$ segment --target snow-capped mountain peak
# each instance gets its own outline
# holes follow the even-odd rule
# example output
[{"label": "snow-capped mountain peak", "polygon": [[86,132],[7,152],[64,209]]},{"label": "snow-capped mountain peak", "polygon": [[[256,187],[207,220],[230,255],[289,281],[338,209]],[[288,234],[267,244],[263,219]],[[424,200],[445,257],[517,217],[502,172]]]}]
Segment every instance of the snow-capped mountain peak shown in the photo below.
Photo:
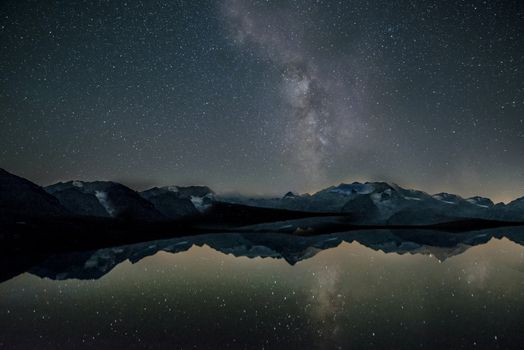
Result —
[{"label": "snow-capped mountain peak", "polygon": [[455,205],[465,200],[463,198],[457,195],[456,195],[443,192],[436,194],[432,196],[433,198],[445,203],[446,203]]},{"label": "snow-capped mountain peak", "polygon": [[368,183],[364,184],[356,182],[355,182],[351,184],[345,184],[343,183],[337,186],[330,189],[329,188],[329,192],[334,193],[336,193],[346,195],[365,194],[369,194],[373,192],[375,189],[372,185]]},{"label": "snow-capped mountain peak", "polygon": [[477,196],[473,197],[471,197],[466,199],[466,201],[472,204],[476,205],[480,207],[489,208],[494,206],[494,204],[491,199],[483,197]]}]

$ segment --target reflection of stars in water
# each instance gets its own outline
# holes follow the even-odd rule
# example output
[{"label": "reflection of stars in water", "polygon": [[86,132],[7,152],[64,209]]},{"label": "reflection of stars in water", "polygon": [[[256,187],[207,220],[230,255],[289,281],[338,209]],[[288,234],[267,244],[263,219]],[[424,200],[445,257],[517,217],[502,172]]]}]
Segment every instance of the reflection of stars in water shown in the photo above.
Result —
[{"label": "reflection of stars in water", "polygon": [[[522,247],[507,240],[492,240],[485,246],[477,246],[442,263],[425,255],[397,254],[371,250],[361,245],[342,243],[339,247],[323,251],[290,267],[284,260],[238,258],[215,251],[208,247],[193,247],[187,252],[176,254],[160,253],[133,264],[125,262],[115,267],[113,271],[96,281],[51,281],[26,274],[0,285],[0,325],[4,331],[0,335],[0,342],[26,341],[26,349],[44,345],[50,348],[68,347],[63,344],[84,344],[91,347],[101,347],[114,341],[120,344],[144,344],[145,349],[155,343],[170,349],[173,343],[212,347],[209,343],[233,347],[246,344],[271,348],[279,346],[312,348],[363,347],[375,346],[383,348],[394,343],[404,348],[438,346],[442,348],[465,341],[484,347],[504,346],[520,329],[519,320],[524,309],[522,291],[514,286],[522,276],[510,266],[523,262]],[[29,332],[20,340],[15,329]],[[492,273],[484,274],[481,260]],[[431,337],[412,337],[422,331]],[[467,279],[476,271],[482,278]]]}]

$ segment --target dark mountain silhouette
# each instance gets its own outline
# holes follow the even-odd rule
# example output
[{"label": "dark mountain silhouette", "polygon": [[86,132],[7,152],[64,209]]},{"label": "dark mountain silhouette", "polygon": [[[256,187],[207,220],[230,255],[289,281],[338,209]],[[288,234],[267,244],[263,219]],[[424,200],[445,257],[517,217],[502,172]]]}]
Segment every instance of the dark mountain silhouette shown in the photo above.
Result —
[{"label": "dark mountain silhouette", "polygon": [[61,205],[58,199],[44,191],[41,187],[27,180],[12,174],[0,168],[0,221],[6,220],[10,220],[14,221],[37,218],[58,217],[68,216],[68,210]]},{"label": "dark mountain silhouette", "polygon": [[59,200],[59,202],[71,212],[75,214],[83,216],[106,217],[110,217],[110,215],[94,194],[90,193],[86,193],[76,187],[70,187],[61,189],[61,190],[51,187],[46,189],[46,191],[51,194]]},{"label": "dark mountain silhouette", "polygon": [[[105,216],[135,220],[151,221],[164,219],[163,215],[155,209],[154,205],[140,196],[137,192],[121,184],[113,182],[107,181],[84,182],[80,181],[70,181],[62,184],[62,182],[46,187],[48,192],[57,196],[57,198],[62,199],[61,203],[74,213],[80,215]],[[94,198],[98,201],[99,205],[95,205]]]},{"label": "dark mountain silhouette", "polygon": [[524,209],[520,200],[516,200],[506,205],[502,203],[495,205],[490,199],[478,196],[465,199],[457,195],[445,193],[431,195],[422,191],[410,189],[405,189],[397,185],[380,182],[372,182],[360,183],[356,182],[351,184],[341,184],[337,186],[332,186],[312,194],[285,196],[281,198],[248,198],[240,196],[220,198],[221,200],[234,203],[260,207],[307,211],[312,212],[351,213],[355,224],[376,225],[429,225],[471,219],[495,220],[519,222],[524,221]]},{"label": "dark mountain silhouette", "polygon": [[161,188],[155,187],[140,193],[140,195],[145,199],[152,203],[156,209],[168,218],[173,219],[184,217],[197,215],[199,212],[191,200],[190,196],[182,195],[181,191],[174,191],[167,188]]}]

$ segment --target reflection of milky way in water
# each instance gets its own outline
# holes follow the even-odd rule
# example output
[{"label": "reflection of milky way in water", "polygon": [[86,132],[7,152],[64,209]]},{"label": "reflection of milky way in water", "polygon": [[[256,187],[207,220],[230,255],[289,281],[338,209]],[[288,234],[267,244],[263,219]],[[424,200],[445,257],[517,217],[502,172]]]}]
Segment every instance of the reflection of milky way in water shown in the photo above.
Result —
[{"label": "reflection of milky way in water", "polygon": [[505,239],[492,239],[486,244],[473,247],[461,254],[440,262],[430,255],[390,254],[371,250],[355,242],[323,251],[292,266],[279,259],[236,257],[218,252],[206,246],[196,247],[177,254],[160,252],[135,264],[125,262],[97,281],[53,281],[25,274],[0,285],[0,341],[8,348],[59,347],[96,348],[146,348],[150,347],[171,348],[174,344],[187,349],[194,344],[201,348],[243,348],[318,347],[376,346],[382,348],[395,344],[399,347],[468,348],[475,346],[484,347],[518,348],[523,338],[521,327],[524,311],[524,248]]}]

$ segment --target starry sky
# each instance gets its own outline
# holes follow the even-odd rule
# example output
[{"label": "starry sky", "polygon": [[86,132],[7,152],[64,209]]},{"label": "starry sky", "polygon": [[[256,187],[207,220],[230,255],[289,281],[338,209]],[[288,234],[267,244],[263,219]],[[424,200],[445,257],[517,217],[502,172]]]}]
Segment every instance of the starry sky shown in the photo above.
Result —
[{"label": "starry sky", "polygon": [[40,1],[8,0],[0,3],[0,167],[43,185],[70,179],[104,179],[120,181],[139,190],[154,185],[205,184],[220,192],[237,191],[252,194],[280,194],[287,191],[310,192],[339,182],[386,181],[431,192],[447,191],[465,195],[481,194],[503,202],[524,194],[524,4],[520,1],[322,1],[257,1],[253,0],[195,1]]}]

